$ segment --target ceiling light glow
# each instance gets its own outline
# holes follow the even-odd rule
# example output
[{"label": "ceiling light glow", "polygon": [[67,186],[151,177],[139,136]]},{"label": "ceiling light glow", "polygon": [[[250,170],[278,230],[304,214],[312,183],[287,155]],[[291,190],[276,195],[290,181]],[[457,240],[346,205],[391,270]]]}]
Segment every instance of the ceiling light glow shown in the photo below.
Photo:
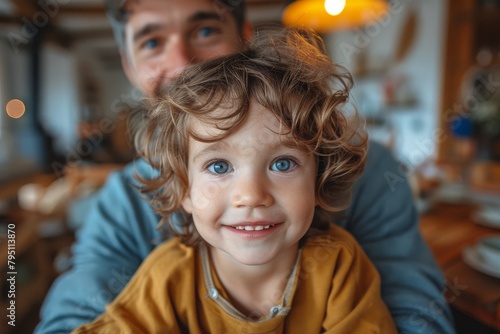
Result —
[{"label": "ceiling light glow", "polygon": [[325,4],[324,5],[327,12],[329,14],[333,16],[339,15],[344,9],[346,4],[346,0],[325,0]]}]

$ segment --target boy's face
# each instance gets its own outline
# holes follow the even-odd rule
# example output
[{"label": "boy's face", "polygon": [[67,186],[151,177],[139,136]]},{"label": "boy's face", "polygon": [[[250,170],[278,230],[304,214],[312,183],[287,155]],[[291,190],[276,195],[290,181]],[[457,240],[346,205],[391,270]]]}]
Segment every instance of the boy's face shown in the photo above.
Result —
[{"label": "boy's face", "polygon": [[238,33],[237,24],[231,13],[219,7],[211,0],[128,0],[125,7],[129,15],[125,29],[125,50],[122,50],[122,62],[126,73],[131,82],[138,87],[148,96],[155,96],[159,86],[176,77],[188,64],[236,52],[243,47],[242,37],[249,37],[251,30],[246,22],[243,36]]},{"label": "boy's face", "polygon": [[[211,246],[215,257],[247,265],[273,264],[286,259],[295,258],[299,240],[304,236],[311,224],[316,203],[315,196],[315,183],[317,170],[315,156],[300,149],[285,135],[280,135],[280,124],[270,112],[256,103],[252,103],[248,117],[239,129],[223,140],[211,143],[205,143],[190,139],[188,157],[188,173],[190,188],[183,204],[184,209],[193,215],[194,223],[201,237]],[[196,133],[205,136],[213,136],[220,132],[214,127],[193,120],[193,128]]]}]

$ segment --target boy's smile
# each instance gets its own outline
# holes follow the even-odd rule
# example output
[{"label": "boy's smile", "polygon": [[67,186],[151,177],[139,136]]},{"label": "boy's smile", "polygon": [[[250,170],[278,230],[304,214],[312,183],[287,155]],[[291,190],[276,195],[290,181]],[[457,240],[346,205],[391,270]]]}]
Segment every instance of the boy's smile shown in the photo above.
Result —
[{"label": "boy's smile", "polygon": [[[183,204],[184,209],[192,214],[195,226],[201,237],[211,246],[214,259],[249,265],[274,264],[278,261],[288,261],[295,259],[299,241],[310,227],[314,214],[315,204],[316,159],[314,155],[298,147],[292,140],[282,133],[279,123],[273,114],[254,101],[250,106],[248,117],[240,128],[224,139],[211,143],[201,142],[190,138],[189,145],[188,172],[190,187],[188,195]],[[221,133],[214,127],[192,119],[193,129],[197,135],[212,136]]]},{"label": "boy's smile", "polygon": [[275,232],[275,230],[282,226],[282,222],[266,221],[250,221],[248,222],[243,222],[236,224],[228,226],[230,232],[234,233],[238,236],[242,238],[253,239],[263,238]]}]

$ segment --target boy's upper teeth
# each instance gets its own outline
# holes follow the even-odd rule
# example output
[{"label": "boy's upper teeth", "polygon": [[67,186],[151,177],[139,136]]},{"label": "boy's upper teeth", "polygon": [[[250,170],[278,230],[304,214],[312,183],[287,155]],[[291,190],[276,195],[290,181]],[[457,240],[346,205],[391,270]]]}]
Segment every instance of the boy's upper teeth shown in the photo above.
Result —
[{"label": "boy's upper teeth", "polygon": [[257,225],[255,226],[235,226],[236,229],[241,230],[252,231],[256,230],[257,231],[270,228],[271,226],[275,226],[273,225]]}]

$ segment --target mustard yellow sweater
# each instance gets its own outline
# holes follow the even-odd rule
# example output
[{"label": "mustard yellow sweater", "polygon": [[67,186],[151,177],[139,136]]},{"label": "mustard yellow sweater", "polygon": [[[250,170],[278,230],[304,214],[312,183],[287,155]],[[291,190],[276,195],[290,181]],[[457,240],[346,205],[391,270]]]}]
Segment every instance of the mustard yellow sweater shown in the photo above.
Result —
[{"label": "mustard yellow sweater", "polygon": [[106,307],[106,312],[90,324],[77,328],[73,333],[171,333],[215,333],[333,333],[337,334],[368,333],[397,333],[394,323],[386,306],[380,296],[380,279],[376,270],[350,234],[333,224],[328,233],[321,236],[309,237],[299,253],[297,264],[291,274],[281,304],[272,307],[268,315],[257,320],[251,320],[230,305],[229,298],[210,263],[208,252],[204,246],[188,247],[175,238],[158,247],[145,261],[119,296]]}]

